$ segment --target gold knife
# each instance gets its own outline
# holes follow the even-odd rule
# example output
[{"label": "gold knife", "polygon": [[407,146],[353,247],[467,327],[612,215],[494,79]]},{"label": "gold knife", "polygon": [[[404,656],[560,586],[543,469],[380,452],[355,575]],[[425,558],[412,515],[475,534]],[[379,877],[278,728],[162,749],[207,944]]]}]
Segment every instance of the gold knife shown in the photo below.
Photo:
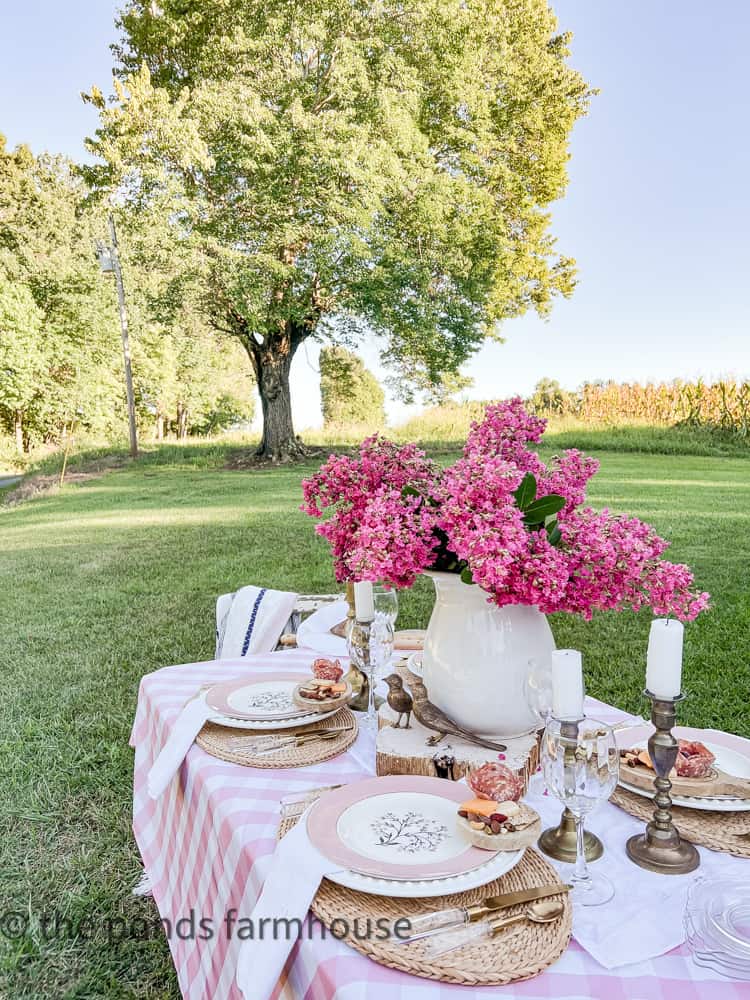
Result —
[{"label": "gold knife", "polygon": [[406,944],[418,939],[453,928],[458,925],[476,922],[491,914],[514,905],[533,901],[568,892],[571,888],[569,884],[559,883],[487,897],[482,903],[467,907],[450,908],[429,913],[413,918],[400,918],[409,922],[409,937],[394,936],[394,942]]}]

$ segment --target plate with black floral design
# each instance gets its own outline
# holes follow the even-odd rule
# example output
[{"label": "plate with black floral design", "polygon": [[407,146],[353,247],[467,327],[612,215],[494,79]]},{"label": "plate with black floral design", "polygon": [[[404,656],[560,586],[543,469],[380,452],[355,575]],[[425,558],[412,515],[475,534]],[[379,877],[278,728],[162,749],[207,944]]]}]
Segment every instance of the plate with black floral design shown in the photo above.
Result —
[{"label": "plate with black floral design", "polygon": [[[308,834],[313,845],[325,856],[351,873],[372,878],[425,884],[434,880],[452,879],[486,867],[495,856],[468,844],[456,823],[457,806],[466,799],[467,786],[442,779],[415,776],[393,775],[368,779],[347,785],[325,794],[312,807],[307,820]],[[500,860],[503,871],[508,871],[524,852],[497,852],[506,855]]]},{"label": "plate with black floral design", "polygon": [[219,714],[237,720],[244,720],[252,722],[273,722],[299,719],[310,714],[310,710],[301,707],[293,700],[293,692],[302,679],[298,673],[276,673],[250,678],[245,677],[214,685],[206,694],[206,703]]}]

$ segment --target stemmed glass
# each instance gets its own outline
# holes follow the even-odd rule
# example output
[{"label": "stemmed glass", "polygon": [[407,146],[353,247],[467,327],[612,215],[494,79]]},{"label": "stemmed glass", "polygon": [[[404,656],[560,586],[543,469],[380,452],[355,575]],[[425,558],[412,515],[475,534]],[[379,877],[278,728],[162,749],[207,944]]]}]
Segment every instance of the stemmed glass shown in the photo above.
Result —
[{"label": "stemmed glass", "polygon": [[376,610],[375,617],[371,625],[370,636],[370,656],[375,684],[380,683],[390,671],[394,648],[394,633],[393,622],[386,613]]},{"label": "stemmed glass", "polygon": [[544,726],[551,714],[553,694],[552,687],[552,671],[550,659],[542,660],[530,659],[526,682],[525,693],[527,705],[532,713],[540,722],[540,728]]},{"label": "stemmed glass", "polygon": [[398,598],[396,588],[389,588],[382,584],[374,586],[373,591],[374,606],[376,614],[380,613],[384,615],[389,619],[391,626],[395,628],[395,625],[398,614]]},{"label": "stemmed glass", "polygon": [[347,642],[350,661],[365,674],[368,682],[368,705],[365,723],[367,730],[374,736],[377,732],[377,720],[375,696],[375,688],[379,680],[386,673],[392,659],[394,637],[392,624],[384,614],[376,613],[375,618],[370,622],[353,621],[348,633]]},{"label": "stemmed glass", "polygon": [[602,873],[590,871],[586,862],[584,848],[584,820],[599,804],[610,797],[617,783],[619,770],[619,752],[612,727],[590,718],[570,722],[549,717],[542,740],[542,763],[544,775],[549,791],[569,809],[575,820],[577,845],[575,866],[570,877],[576,902],[582,905],[599,905],[608,901],[614,894],[614,886]]}]

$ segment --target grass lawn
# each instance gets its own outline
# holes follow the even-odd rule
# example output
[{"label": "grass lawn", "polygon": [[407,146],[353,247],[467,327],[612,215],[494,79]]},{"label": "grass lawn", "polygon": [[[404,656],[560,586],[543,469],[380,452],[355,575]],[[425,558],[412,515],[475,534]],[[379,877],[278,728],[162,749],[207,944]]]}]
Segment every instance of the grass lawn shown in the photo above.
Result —
[{"label": "grass lawn", "polygon": [[[333,584],[327,548],[298,508],[302,470],[224,471],[225,450],[214,448],[163,449],[131,467],[0,512],[0,577],[4,581],[0,632],[3,684],[0,732],[0,879],[4,909],[30,915],[30,931],[17,942],[0,937],[0,998],[170,998],[179,996],[165,941],[159,936],[110,946],[96,928],[89,938],[45,940],[38,918],[55,913],[71,921],[152,915],[152,904],[128,895],[140,869],[130,830],[132,752],[127,745],[140,675],[167,664],[211,657],[215,595],[253,580],[288,589],[332,590]],[[715,608],[686,630],[684,722],[728,728],[750,737],[750,587],[750,460],[605,452],[590,494],[594,505],[629,511],[648,520],[673,542],[671,558],[691,563],[700,585],[712,592]],[[641,712],[649,615],[602,615],[590,623],[559,615],[552,623],[558,644],[583,649],[589,693]],[[401,626],[424,626],[432,603],[427,580],[401,596]]]}]

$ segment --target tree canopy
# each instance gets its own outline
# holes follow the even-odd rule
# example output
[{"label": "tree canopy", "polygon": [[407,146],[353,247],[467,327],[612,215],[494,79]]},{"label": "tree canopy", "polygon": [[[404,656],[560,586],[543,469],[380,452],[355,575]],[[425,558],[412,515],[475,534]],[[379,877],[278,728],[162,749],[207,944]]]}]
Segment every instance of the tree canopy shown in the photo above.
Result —
[{"label": "tree canopy", "polygon": [[545,314],[556,294],[570,294],[574,284],[574,261],[556,250],[547,206],[565,191],[569,131],[587,106],[591,89],[568,64],[568,35],[560,34],[546,0],[415,0],[407,6],[390,0],[273,0],[129,0],[121,14],[116,93],[110,102],[95,88],[88,97],[101,109],[100,126],[89,147],[102,161],[89,175],[102,190],[116,190],[135,213],[167,205],[172,237],[185,253],[202,306],[216,328],[236,336],[249,356],[257,378],[264,414],[263,455],[277,459],[298,451],[291,418],[289,371],[294,352],[307,337],[324,333],[335,338],[342,327],[381,338],[384,358],[405,385],[435,386],[461,366],[502,321],[531,307]]},{"label": "tree canopy", "polygon": [[[95,240],[107,233],[103,208],[89,199],[89,191],[72,164],[63,157],[33,155],[25,145],[9,152],[0,136],[0,428],[13,433],[19,451],[40,441],[55,441],[72,423],[98,437],[116,438],[124,431],[125,415],[121,346],[111,277],[101,274],[94,253]],[[141,426],[153,425],[158,437],[165,428],[183,434],[190,430],[217,428],[252,415],[252,386],[247,365],[240,365],[241,347],[213,330],[191,311],[190,303],[182,300],[168,309],[154,310],[157,280],[140,253],[132,256],[127,253],[123,262],[132,322],[136,398]],[[144,247],[142,228],[133,227],[124,243]]]}]

